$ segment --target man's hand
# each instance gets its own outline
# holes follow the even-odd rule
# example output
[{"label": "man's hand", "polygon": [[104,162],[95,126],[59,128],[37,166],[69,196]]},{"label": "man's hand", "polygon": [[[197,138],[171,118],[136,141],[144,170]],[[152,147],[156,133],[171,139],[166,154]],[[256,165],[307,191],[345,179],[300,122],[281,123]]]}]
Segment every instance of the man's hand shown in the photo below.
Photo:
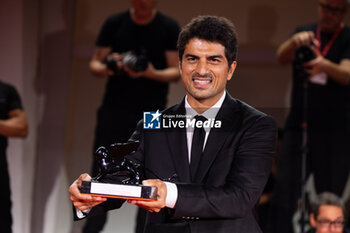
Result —
[{"label": "man's hand", "polygon": [[294,34],[292,38],[291,38],[293,45],[294,43],[295,48],[298,48],[303,45],[308,45],[315,44],[315,46],[318,42],[315,38],[315,36],[313,32],[311,31],[304,31]]},{"label": "man's hand", "polygon": [[311,31],[303,31],[295,34],[290,38],[280,45],[277,51],[277,58],[279,63],[281,64],[285,64],[289,63],[293,61],[294,57],[295,50],[304,45],[308,46],[312,44],[317,47],[319,44],[315,37],[314,33]]},{"label": "man's hand", "polygon": [[315,75],[321,73],[319,72],[323,72],[323,65],[325,62],[325,58],[321,56],[319,56],[314,59],[304,64],[304,67],[307,67],[303,70],[307,73],[311,75],[308,77],[311,77]]},{"label": "man's hand", "polygon": [[94,197],[89,195],[85,195],[80,193],[80,189],[82,184],[82,181],[91,181],[91,177],[87,174],[85,173],[79,176],[79,178],[73,182],[69,189],[70,198],[76,208],[82,211],[85,210],[89,209],[107,200],[107,198],[98,197]]},{"label": "man's hand", "polygon": [[167,190],[166,185],[163,181],[159,180],[146,180],[142,182],[143,185],[156,187],[158,188],[157,199],[156,201],[146,201],[132,200],[128,200],[128,203],[134,204],[149,211],[150,212],[158,212],[163,208],[165,207],[166,202]]},{"label": "man's hand", "polygon": [[321,54],[315,46],[311,46],[312,49],[315,56],[315,58],[310,61],[303,64],[304,68],[305,67],[304,71],[311,75],[308,77],[312,78],[315,75],[320,73],[324,71],[324,66],[326,62],[326,60]]},{"label": "man's hand", "polygon": [[28,123],[26,113],[21,109],[13,109],[15,110],[11,110],[8,114],[10,119],[2,120],[0,118],[0,135],[2,135],[8,137],[20,137],[25,138],[28,134]]},{"label": "man's hand", "polygon": [[105,63],[106,58],[110,59],[112,58],[118,62],[116,64],[119,69],[123,68],[119,61],[123,58],[122,57],[121,55],[117,53],[111,53],[112,49],[111,47],[96,47],[92,58],[89,65],[91,72],[95,75],[99,77],[106,77],[114,75],[113,71],[108,69],[106,64]]},{"label": "man's hand", "polygon": [[148,62],[148,66],[147,66],[146,70],[138,72],[134,71],[133,70],[126,66],[123,67],[124,71],[126,72],[129,77],[136,78],[144,77],[152,79],[155,75],[156,71],[154,67],[151,62]]}]

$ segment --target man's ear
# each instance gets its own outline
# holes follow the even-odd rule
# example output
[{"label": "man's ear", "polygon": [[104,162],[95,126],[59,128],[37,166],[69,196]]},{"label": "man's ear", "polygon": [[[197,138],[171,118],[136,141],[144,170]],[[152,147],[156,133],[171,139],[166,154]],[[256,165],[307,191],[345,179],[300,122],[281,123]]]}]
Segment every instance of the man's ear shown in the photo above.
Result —
[{"label": "man's ear", "polygon": [[311,213],[309,217],[310,217],[310,223],[312,227],[316,228],[316,221],[315,217],[313,213]]},{"label": "man's ear", "polygon": [[181,76],[182,74],[182,61],[179,59],[178,63],[180,74]]},{"label": "man's ear", "polygon": [[227,81],[229,81],[232,77],[236,68],[237,64],[237,61],[233,61],[229,68],[228,73]]}]

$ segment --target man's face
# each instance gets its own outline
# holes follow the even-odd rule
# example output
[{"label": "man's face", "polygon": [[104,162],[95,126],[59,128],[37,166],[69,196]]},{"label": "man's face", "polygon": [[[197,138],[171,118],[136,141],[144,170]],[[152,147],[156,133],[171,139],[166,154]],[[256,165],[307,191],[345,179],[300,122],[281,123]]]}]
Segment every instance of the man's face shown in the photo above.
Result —
[{"label": "man's face", "polygon": [[228,61],[225,56],[225,47],[219,43],[215,42],[211,42],[193,37],[188,43],[185,48],[183,56],[179,66],[183,84],[188,94],[188,101],[194,103],[193,101],[204,103],[211,106],[217,102],[225,91],[227,80],[230,80],[234,72],[236,65],[235,60],[229,68],[228,65]]},{"label": "man's face", "polygon": [[338,28],[342,21],[346,13],[346,1],[344,0],[319,0],[318,10],[319,12],[319,19],[322,31],[331,33],[335,31]]},{"label": "man's face", "polygon": [[132,5],[135,10],[138,14],[147,15],[151,14],[153,10],[154,9],[156,4],[156,0],[132,0]]},{"label": "man's face", "polygon": [[312,213],[310,217],[310,222],[312,226],[316,229],[316,233],[342,233],[343,229],[344,216],[341,208],[337,206],[327,205],[322,205],[320,208],[319,214],[316,218]]}]

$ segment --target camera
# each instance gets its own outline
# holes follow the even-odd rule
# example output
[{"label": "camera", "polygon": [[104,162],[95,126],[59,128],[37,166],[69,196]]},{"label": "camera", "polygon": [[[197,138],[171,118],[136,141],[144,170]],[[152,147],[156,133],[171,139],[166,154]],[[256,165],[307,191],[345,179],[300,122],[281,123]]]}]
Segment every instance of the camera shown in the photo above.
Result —
[{"label": "camera", "polygon": [[[147,56],[143,53],[139,54],[137,54],[132,51],[129,51],[122,54],[122,61],[123,65],[135,72],[140,72],[146,70],[148,66],[148,60]],[[113,58],[107,58],[105,62],[107,66],[108,69],[114,71],[116,74],[119,70],[119,69],[117,65],[117,60]]]},{"label": "camera", "polygon": [[296,71],[299,76],[304,77],[308,77],[309,75],[303,70],[306,69],[308,68],[306,67],[305,67],[304,63],[308,62],[314,59],[315,57],[315,55],[311,47],[313,45],[303,45],[301,46],[295,50],[294,59],[294,66]]},{"label": "camera", "polygon": [[311,45],[301,45],[295,52],[295,60],[300,63],[305,63],[309,61],[310,61],[315,58],[315,56],[313,51],[311,47]]}]

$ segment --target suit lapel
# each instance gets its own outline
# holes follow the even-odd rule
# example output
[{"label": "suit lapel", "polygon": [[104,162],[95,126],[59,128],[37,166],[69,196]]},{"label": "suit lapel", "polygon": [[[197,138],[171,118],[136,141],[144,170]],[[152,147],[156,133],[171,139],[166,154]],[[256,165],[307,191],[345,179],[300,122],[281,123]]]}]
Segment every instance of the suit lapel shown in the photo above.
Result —
[{"label": "suit lapel", "polygon": [[210,167],[224,143],[228,136],[232,135],[232,131],[235,131],[239,126],[240,118],[240,114],[235,114],[239,109],[237,102],[227,93],[224,101],[216,117],[216,120],[221,120],[222,123],[221,128],[215,129],[217,128],[212,128],[208,137],[204,151],[194,181],[196,183],[201,183],[208,171]]},{"label": "suit lapel", "polygon": [[[191,180],[189,166],[186,131],[186,127],[181,129],[175,129],[167,130],[166,134],[168,139],[168,143],[171,151],[171,155],[176,168],[177,173],[180,182],[190,182]],[[184,99],[180,104],[176,106],[171,111],[164,113],[167,114],[180,115],[185,116],[186,112],[185,110]],[[181,120],[178,117],[177,120]]]}]

